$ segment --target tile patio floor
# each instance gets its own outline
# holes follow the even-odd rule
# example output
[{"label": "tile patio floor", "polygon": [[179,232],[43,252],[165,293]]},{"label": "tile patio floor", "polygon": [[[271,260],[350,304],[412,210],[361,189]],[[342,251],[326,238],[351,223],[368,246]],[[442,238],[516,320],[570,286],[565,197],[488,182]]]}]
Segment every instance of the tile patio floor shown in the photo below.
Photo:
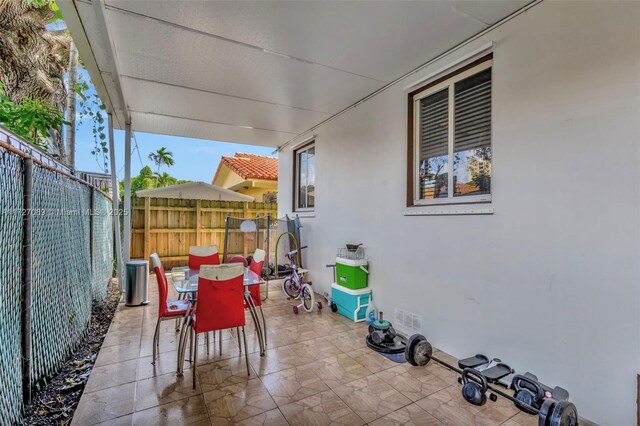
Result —
[{"label": "tile patio floor", "polygon": [[537,426],[537,417],[524,414],[501,398],[495,403],[489,402],[482,407],[472,406],[462,399],[456,375],[434,363],[422,368],[394,363],[367,348],[364,342],[366,327],[363,323],[355,324],[325,308],[322,312],[294,314],[280,287],[272,284],[269,297],[264,306],[268,330],[268,349],[264,357],[260,357],[250,316],[247,329],[252,374],[247,378],[244,357],[239,355],[235,335],[223,333],[223,355],[218,355],[217,347],[207,356],[203,337],[199,348],[198,387],[193,391],[190,364],[186,362],[184,378],[176,378],[177,337],[173,321],[162,322],[159,360],[151,366],[152,342],[157,315],[157,291],[155,277],[150,278],[150,305],[143,307],[126,307],[120,303],[73,420],[73,425],[212,425],[233,424],[256,425],[395,425],[404,424],[427,425],[478,425]]}]

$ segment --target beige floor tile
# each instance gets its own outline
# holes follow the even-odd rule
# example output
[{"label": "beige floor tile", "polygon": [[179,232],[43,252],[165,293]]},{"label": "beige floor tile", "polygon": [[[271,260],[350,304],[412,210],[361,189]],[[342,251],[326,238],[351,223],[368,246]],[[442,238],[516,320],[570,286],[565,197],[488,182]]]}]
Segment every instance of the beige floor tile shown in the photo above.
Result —
[{"label": "beige floor tile", "polygon": [[362,335],[358,334],[354,334],[353,331],[349,331],[326,337],[330,342],[344,352],[348,352],[367,347],[365,341],[366,332],[362,333]]},{"label": "beige floor tile", "polygon": [[210,425],[209,421],[207,409],[202,396],[198,395],[168,403],[141,411],[135,412],[133,416],[133,425],[152,425],[159,426],[188,425],[199,426]]},{"label": "beige floor tile", "polygon": [[398,426],[402,425],[411,426],[437,426],[442,425],[442,423],[415,404],[412,404],[388,414],[385,416],[371,423],[370,426]]},{"label": "beige floor tile", "polygon": [[538,416],[522,412],[520,412],[514,416],[506,422],[501,425],[508,426],[538,426]]},{"label": "beige floor tile", "polygon": [[[161,335],[159,341],[159,353],[161,353],[178,350],[179,334],[174,331],[170,333],[166,333]],[[149,337],[141,340],[140,347],[140,357],[149,356],[153,354],[153,334]]]},{"label": "beige floor tile", "polygon": [[364,420],[370,422],[411,403],[411,401],[391,386],[387,384],[373,374],[364,378],[343,385],[334,389],[335,393],[344,401],[348,404],[350,408]]},{"label": "beige floor tile", "polygon": [[262,376],[298,366],[304,363],[313,362],[313,359],[303,359],[295,354],[295,353],[289,346],[266,349],[264,356],[260,356],[259,353],[254,353],[250,354],[250,360],[251,364],[257,372],[259,376]]},{"label": "beige floor tile", "polygon": [[[198,341],[198,389],[191,389],[191,361],[184,362],[185,377],[176,377],[178,338],[174,321],[163,321],[160,326],[160,353],[154,365],[151,364],[152,342],[157,316],[157,290],[152,282],[150,289],[150,306],[132,308],[119,305],[76,415],[75,424],[183,424],[186,418],[198,424],[246,424],[250,425],[311,424],[363,424],[365,420],[383,424],[437,424],[435,418],[450,425],[466,416],[455,412],[467,410],[473,420],[488,425],[508,420],[510,426],[532,426],[526,414],[513,416],[519,412],[510,404],[489,402],[482,408],[472,406],[461,400],[456,374],[432,362],[423,368],[394,363],[365,347],[366,326],[324,309],[320,312],[293,314],[292,307],[297,302],[285,299],[279,284],[272,284],[270,299],[264,302],[264,311],[268,325],[267,350],[264,357],[259,356],[259,346],[252,320],[247,314],[247,337],[252,376],[247,376],[244,356],[238,350],[235,329],[223,331],[223,355],[218,355],[218,344],[211,343],[209,355],[202,335]],[[436,351],[437,356],[455,364],[455,358]],[[422,410],[436,412],[432,418]]]},{"label": "beige floor tile", "polygon": [[314,425],[318,426],[331,425],[347,425],[352,426],[363,425],[365,422],[346,404],[332,391],[326,391],[321,393],[281,407],[279,408],[290,425]]},{"label": "beige floor tile", "polygon": [[140,347],[138,343],[133,344],[115,345],[112,346],[101,348],[94,367],[98,367],[138,358],[140,354]]},{"label": "beige floor tile", "polygon": [[359,363],[374,373],[398,366],[398,363],[392,361],[367,347],[346,353]]},{"label": "beige floor tile", "polygon": [[197,381],[195,391],[192,387],[192,370],[185,370],[183,377],[177,377],[175,373],[171,373],[142,380],[137,382],[136,396],[135,401],[135,411],[141,411],[156,406],[165,404],[198,395],[202,393],[200,385]]},{"label": "beige floor tile", "polygon": [[311,366],[299,366],[261,377],[263,383],[278,406],[281,406],[311,396],[329,389],[328,387],[313,370]]},{"label": "beige floor tile", "polygon": [[102,344],[102,348],[117,345],[134,345],[139,344],[141,339],[140,330],[123,330],[119,331],[109,332],[106,336]]},{"label": "beige floor tile", "polygon": [[[177,350],[161,353],[155,361],[155,364],[151,364],[152,360],[152,356],[141,357],[138,361],[138,371],[137,380],[141,380],[152,377],[159,376],[171,373],[176,373],[177,369]],[[191,369],[191,362],[185,362],[183,368],[184,370]]]},{"label": "beige floor tile", "polygon": [[313,339],[289,345],[299,356],[313,358],[316,360],[320,360],[338,355],[344,353],[339,348],[325,340],[321,340],[320,338]]},{"label": "beige floor tile", "polygon": [[231,385],[241,383],[246,383],[251,380],[257,380],[257,375],[250,364],[250,375],[247,374],[246,359],[242,357],[210,363],[198,366],[197,371],[199,384],[205,392],[210,390],[222,388]]},{"label": "beige floor tile", "polygon": [[[105,426],[132,426],[133,424],[133,414],[129,414],[129,415],[122,416],[117,418],[108,420],[104,422],[99,423],[96,425]],[[75,423],[73,423],[74,425],[75,426]]]},{"label": "beige floor tile", "polygon": [[247,419],[277,408],[277,406],[260,380],[250,380],[246,382],[234,384],[226,387],[205,392],[204,396],[208,409],[211,420],[213,424],[225,424],[229,422],[237,422],[241,420]]},{"label": "beige floor tile", "polygon": [[452,381],[446,381],[432,373],[432,368],[416,367],[406,363],[397,365],[389,369],[378,372],[376,375],[386,383],[389,384],[411,400],[416,401],[434,393],[451,385]]},{"label": "beige floor tile", "polygon": [[123,385],[117,386],[91,393],[86,392],[82,395],[81,400],[74,415],[73,422],[73,426],[85,426],[92,425],[103,422],[133,413],[134,407],[135,383],[129,383]]},{"label": "beige floor tile", "polygon": [[444,389],[416,402],[420,407],[435,417],[443,423],[447,425],[466,426],[464,425],[485,426],[492,426],[500,424],[515,415],[519,410],[502,398],[499,398],[497,402],[488,401],[484,406],[475,406],[465,401],[461,394],[461,386],[457,384]]},{"label": "beige floor tile", "polygon": [[137,373],[138,360],[136,359],[130,360],[93,368],[84,391],[88,393],[127,383],[131,382],[135,382]]},{"label": "beige floor tile", "polygon": [[279,409],[274,409],[238,422],[235,424],[243,426],[288,426],[289,424],[284,417]]},{"label": "beige floor tile", "polygon": [[354,359],[346,354],[341,354],[336,356],[323,359],[312,364],[313,369],[322,380],[332,389],[353,381],[359,379],[372,375],[374,374]]}]

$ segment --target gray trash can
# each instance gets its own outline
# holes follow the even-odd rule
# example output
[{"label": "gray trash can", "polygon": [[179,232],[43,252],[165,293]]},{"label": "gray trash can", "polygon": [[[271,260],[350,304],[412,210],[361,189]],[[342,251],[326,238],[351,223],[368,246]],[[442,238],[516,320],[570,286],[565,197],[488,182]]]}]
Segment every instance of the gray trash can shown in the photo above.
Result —
[{"label": "gray trash can", "polygon": [[126,262],[125,281],[125,304],[128,306],[136,306],[148,304],[148,262],[144,260],[135,260],[133,261]]}]

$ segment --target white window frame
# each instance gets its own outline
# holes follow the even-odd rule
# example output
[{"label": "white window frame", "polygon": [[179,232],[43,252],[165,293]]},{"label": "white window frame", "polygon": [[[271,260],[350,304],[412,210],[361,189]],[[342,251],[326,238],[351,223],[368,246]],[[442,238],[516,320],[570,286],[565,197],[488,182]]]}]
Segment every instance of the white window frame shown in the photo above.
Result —
[{"label": "white window frame", "polygon": [[[298,159],[299,153],[307,151],[312,148],[316,148],[315,140],[313,140],[295,149],[293,153],[294,155],[294,212],[314,212],[315,208],[315,198],[314,201],[314,207],[309,207],[303,208],[299,207],[300,184],[299,180],[300,172],[300,163]],[[315,190],[315,179],[314,181],[314,192]],[[316,155],[314,152],[314,157]]]},{"label": "white window frame", "polygon": [[[492,58],[476,66],[455,75],[450,78],[413,95],[413,156],[414,160],[413,181],[414,192],[413,197],[413,206],[453,204],[487,203],[492,201],[492,194],[461,196],[455,197],[453,189],[454,179],[453,168],[455,120],[454,110],[455,106],[454,97],[455,83],[492,67]],[[447,198],[425,199],[420,198],[420,183],[419,179],[420,159],[420,100],[444,89],[448,87],[448,160],[447,164],[448,170],[448,193]],[[491,164],[491,182],[493,187],[495,166]],[[493,147],[493,124],[491,130],[491,144]],[[491,94],[493,106],[493,89]]]}]

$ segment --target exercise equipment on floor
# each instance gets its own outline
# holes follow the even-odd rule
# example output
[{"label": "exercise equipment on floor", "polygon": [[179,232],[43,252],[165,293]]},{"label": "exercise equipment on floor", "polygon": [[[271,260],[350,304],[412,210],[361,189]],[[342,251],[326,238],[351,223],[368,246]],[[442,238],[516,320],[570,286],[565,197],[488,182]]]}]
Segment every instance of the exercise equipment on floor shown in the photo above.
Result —
[{"label": "exercise equipment on floor", "polygon": [[473,369],[481,371],[488,383],[499,383],[500,380],[509,375],[514,373],[514,370],[508,365],[497,358],[489,359],[486,355],[478,354],[473,357],[467,358],[459,361],[458,365],[460,369]]},{"label": "exercise equipment on floor", "polygon": [[405,349],[406,340],[397,334],[395,330],[389,321],[384,320],[383,316],[383,312],[379,312],[378,319],[368,326],[368,330],[369,334],[365,338],[367,346],[375,351],[388,354],[394,354],[403,353]]},{"label": "exercise equipment on floor", "polygon": [[530,390],[525,384],[529,385],[531,383],[518,378],[516,382],[521,392],[519,399],[500,390],[489,384],[484,372],[479,371],[470,367],[463,370],[433,356],[433,350],[432,346],[425,337],[419,334],[413,334],[406,343],[405,354],[407,361],[414,366],[425,366],[432,360],[448,369],[461,375],[463,385],[462,396],[469,402],[476,405],[483,405],[486,401],[486,394],[489,393],[491,399],[495,400],[495,395],[501,396],[513,402],[517,407],[526,412],[538,415],[538,426],[578,426],[578,414],[575,405],[568,401],[564,400],[559,401],[552,398],[544,399],[539,409],[527,403],[528,399],[534,400],[539,396],[537,388],[534,395],[524,395],[525,389]]},{"label": "exercise equipment on floor", "polygon": [[[494,383],[499,384],[509,389],[517,390],[516,383],[522,386],[521,393],[527,391],[534,393],[538,393],[538,387],[542,389],[543,398],[552,398],[560,401],[569,399],[569,394],[567,390],[558,386],[552,388],[540,382],[534,374],[527,372],[522,375],[516,374],[512,368],[497,358],[490,359],[485,354],[476,354],[475,356],[459,360],[458,365],[460,369],[471,368],[481,371],[483,375],[489,383]],[[533,406],[540,408],[542,401]],[[536,385],[529,383],[536,382]],[[460,378],[459,382],[463,382]]]}]

